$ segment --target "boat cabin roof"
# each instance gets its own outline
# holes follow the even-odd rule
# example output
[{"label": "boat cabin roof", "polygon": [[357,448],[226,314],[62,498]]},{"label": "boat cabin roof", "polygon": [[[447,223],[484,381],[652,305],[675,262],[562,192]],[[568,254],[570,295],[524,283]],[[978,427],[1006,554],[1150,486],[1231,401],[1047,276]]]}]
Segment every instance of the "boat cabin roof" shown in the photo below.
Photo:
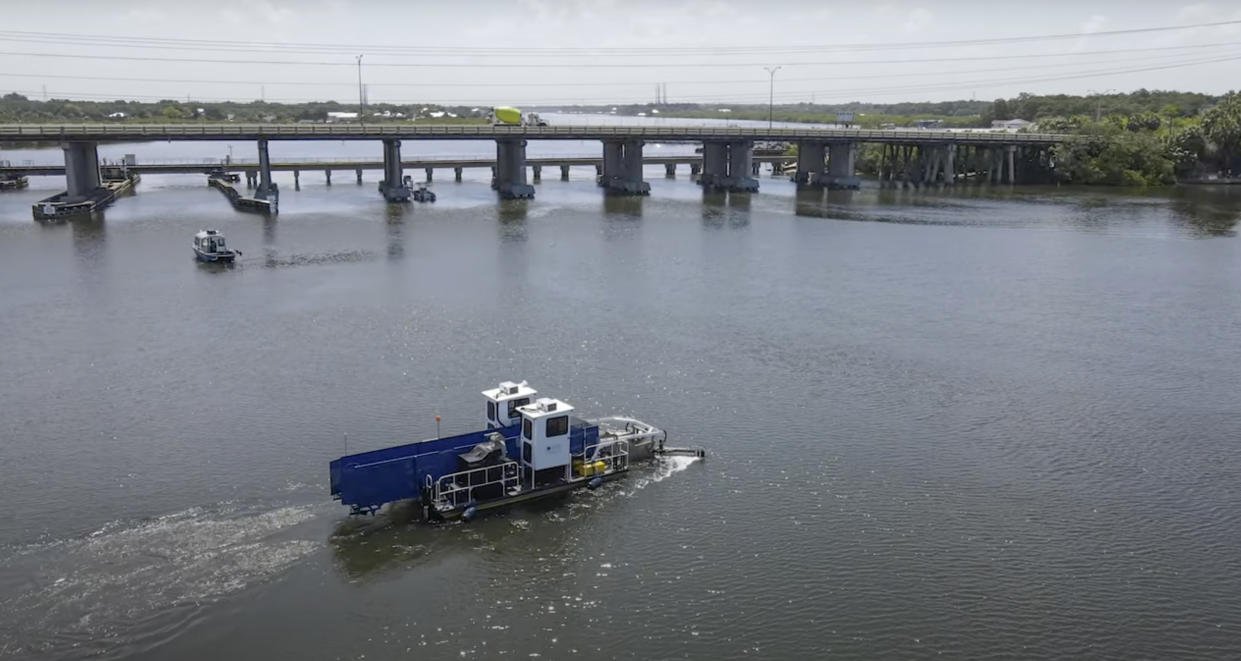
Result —
[{"label": "boat cabin roof", "polygon": [[509,381],[499,383],[499,388],[482,391],[482,394],[493,401],[502,402],[525,397],[532,397],[538,392],[529,386],[525,380],[519,383]]},{"label": "boat cabin roof", "polygon": [[222,236],[217,230],[211,229],[206,229],[198,232],[195,236],[195,238],[200,240],[208,237],[209,236]]},{"label": "boat cabin roof", "polygon": [[548,416],[557,415],[562,415],[573,411],[575,409],[568,404],[560,400],[552,398],[539,398],[532,403],[518,408],[521,413],[528,418],[537,419]]}]

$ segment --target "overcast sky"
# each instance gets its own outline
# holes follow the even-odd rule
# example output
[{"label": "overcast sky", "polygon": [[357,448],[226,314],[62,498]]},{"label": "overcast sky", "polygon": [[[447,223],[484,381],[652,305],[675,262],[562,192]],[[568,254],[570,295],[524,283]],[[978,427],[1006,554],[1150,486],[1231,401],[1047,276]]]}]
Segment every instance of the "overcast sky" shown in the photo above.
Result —
[{"label": "overcast sky", "polygon": [[[172,98],[297,101],[328,98],[355,104],[359,90],[355,54],[363,54],[362,73],[370,101],[459,103],[471,105],[642,102],[654,100],[657,83],[667,83],[667,100],[718,104],[767,102],[769,78],[763,66],[781,66],[775,77],[775,102],[913,101],[1008,97],[1021,93],[1068,93],[1145,88],[1220,93],[1241,85],[1241,2],[1045,1],[1026,2],[798,2],[778,0],[666,0],[351,1],[342,0],[80,1],[6,2],[0,32],[0,92],[16,91],[38,97],[159,99]],[[1220,22],[1238,20],[1237,24],[1181,30],[948,45],[929,42],[1039,37]]]}]

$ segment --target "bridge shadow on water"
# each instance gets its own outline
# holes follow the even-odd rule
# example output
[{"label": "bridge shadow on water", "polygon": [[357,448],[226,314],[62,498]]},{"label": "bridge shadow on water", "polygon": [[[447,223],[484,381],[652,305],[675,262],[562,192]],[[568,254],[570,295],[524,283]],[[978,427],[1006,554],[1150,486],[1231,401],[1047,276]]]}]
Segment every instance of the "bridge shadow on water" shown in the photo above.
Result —
[{"label": "bridge shadow on water", "polygon": [[702,199],[702,226],[710,228],[737,228],[748,227],[750,223],[751,202],[753,198],[751,193],[743,192],[708,191],[704,189]]},{"label": "bridge shadow on water", "polygon": [[512,200],[501,200],[497,207],[497,225],[501,242],[505,243],[524,242],[529,237],[526,222],[529,210],[529,199],[514,199]]}]

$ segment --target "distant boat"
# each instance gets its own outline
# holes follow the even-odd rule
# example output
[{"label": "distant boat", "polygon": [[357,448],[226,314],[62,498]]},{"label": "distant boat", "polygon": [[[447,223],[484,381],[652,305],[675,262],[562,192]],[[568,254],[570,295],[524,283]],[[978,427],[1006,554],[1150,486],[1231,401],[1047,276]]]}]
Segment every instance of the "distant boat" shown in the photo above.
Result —
[{"label": "distant boat", "polygon": [[193,248],[196,258],[204,262],[221,262],[230,263],[243,253],[227,248],[224,235],[213,229],[207,229],[198,232],[194,237]]}]

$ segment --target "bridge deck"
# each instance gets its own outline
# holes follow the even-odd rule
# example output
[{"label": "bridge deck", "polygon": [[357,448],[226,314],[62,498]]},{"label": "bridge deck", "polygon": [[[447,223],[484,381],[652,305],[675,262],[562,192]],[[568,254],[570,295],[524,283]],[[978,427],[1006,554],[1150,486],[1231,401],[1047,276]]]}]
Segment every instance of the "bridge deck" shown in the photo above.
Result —
[{"label": "bridge deck", "polygon": [[372,140],[387,138],[407,140],[468,140],[510,138],[569,140],[638,139],[672,141],[693,141],[739,139],[781,141],[815,140],[829,142],[863,142],[909,144],[1053,144],[1072,140],[1073,136],[1060,134],[1018,133],[977,131],[836,129],[807,127],[781,127],[773,128],[698,126],[549,126],[542,127],[473,125],[244,124],[78,124],[74,125],[0,124],[0,141],[53,141],[76,140],[110,142],[164,140]]},{"label": "bridge deck", "polygon": [[[227,164],[220,160],[209,161],[141,163],[125,168],[130,171],[144,174],[177,173],[205,173],[215,171],[258,171],[258,161],[233,161]],[[272,162],[269,167],[274,171],[367,170],[383,170],[384,162],[376,160],[318,159]],[[487,168],[495,165],[495,159],[438,159],[402,160],[402,168],[409,169]],[[604,160],[600,157],[569,156],[528,158],[525,165],[552,168],[562,166],[600,166]],[[21,165],[0,166],[0,174],[17,174],[35,176],[64,174],[64,164]],[[643,158],[644,165],[691,164],[702,162],[701,154],[676,156],[648,156]],[[752,157],[756,163],[782,163],[794,161],[796,157],[788,155],[760,155]],[[119,167],[119,165],[107,164],[104,168]]]}]

